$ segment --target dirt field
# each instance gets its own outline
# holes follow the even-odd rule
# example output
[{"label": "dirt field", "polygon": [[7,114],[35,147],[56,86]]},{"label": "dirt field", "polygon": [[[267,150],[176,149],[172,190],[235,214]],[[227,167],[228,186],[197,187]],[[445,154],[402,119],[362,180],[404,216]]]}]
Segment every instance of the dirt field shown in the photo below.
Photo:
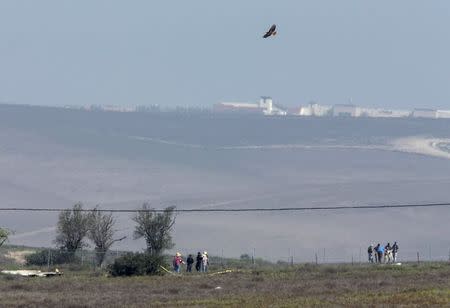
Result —
[{"label": "dirt field", "polygon": [[201,307],[230,306],[239,307],[243,306],[252,307],[334,306],[338,305],[358,307],[367,306],[401,305],[421,307],[429,306],[434,307],[450,306],[450,263],[437,263],[433,264],[390,266],[359,266],[343,265],[335,266],[327,265],[319,266],[305,265],[287,268],[252,270],[214,275],[192,275],[149,277],[111,278],[99,273],[65,272],[64,277],[44,278],[26,278],[0,275],[1,306],[13,307],[17,306],[30,307],[67,306],[75,307],[98,306],[126,306],[130,307],[153,306],[166,306],[177,307],[192,306]]}]

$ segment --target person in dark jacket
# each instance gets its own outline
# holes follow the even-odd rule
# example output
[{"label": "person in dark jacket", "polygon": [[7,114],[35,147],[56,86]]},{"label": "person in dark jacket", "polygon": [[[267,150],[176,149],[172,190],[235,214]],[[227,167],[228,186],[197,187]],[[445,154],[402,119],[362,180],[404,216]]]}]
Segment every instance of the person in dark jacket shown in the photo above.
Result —
[{"label": "person in dark jacket", "polygon": [[373,256],[374,248],[373,250],[373,245],[370,245],[368,248],[368,261],[371,263],[375,262],[374,261]]},{"label": "person in dark jacket", "polygon": [[375,259],[375,263],[379,263],[380,261],[378,255],[379,257],[378,252],[378,250],[380,246],[379,242],[376,247],[375,245],[374,251]]},{"label": "person in dark jacket", "polygon": [[397,242],[394,242],[393,246],[392,247],[393,261],[396,262],[397,262],[397,256],[399,247],[398,246]]},{"label": "person in dark jacket", "polygon": [[200,271],[202,262],[202,255],[199,251],[198,254],[196,258],[196,263],[195,267],[198,273]]},{"label": "person in dark jacket", "polygon": [[194,262],[194,260],[191,253],[190,255],[189,253],[189,255],[186,261],[187,265],[186,271],[188,272],[192,272],[192,266]]}]

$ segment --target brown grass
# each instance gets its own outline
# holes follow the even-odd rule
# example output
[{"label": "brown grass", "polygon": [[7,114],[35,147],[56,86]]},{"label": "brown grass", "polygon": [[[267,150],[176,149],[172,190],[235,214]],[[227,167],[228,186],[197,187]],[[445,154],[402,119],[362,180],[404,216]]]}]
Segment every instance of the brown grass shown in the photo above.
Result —
[{"label": "brown grass", "polygon": [[154,277],[111,278],[103,276],[96,276],[89,273],[66,272],[64,276],[52,278],[11,278],[7,276],[0,276],[1,306],[47,307],[58,306],[84,307],[88,306],[131,307],[156,306],[183,307],[187,306],[204,307],[230,306],[235,307],[257,307],[280,306],[287,307],[310,306],[343,306],[358,307],[362,306],[399,305],[422,307],[443,306],[450,306],[450,264],[424,264],[420,266],[405,265],[401,267],[381,266],[300,266],[292,268],[276,268],[263,270],[238,272],[212,276],[200,275],[190,275]]}]

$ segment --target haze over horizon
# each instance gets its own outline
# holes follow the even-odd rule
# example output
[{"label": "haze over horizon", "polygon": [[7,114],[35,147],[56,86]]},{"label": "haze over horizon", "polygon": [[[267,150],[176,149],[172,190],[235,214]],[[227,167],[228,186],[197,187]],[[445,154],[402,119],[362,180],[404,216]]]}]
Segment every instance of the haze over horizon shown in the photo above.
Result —
[{"label": "haze over horizon", "polygon": [[[354,104],[370,107],[403,108],[431,108],[450,109],[449,66],[450,2],[441,0],[426,2],[417,0],[385,1],[367,3],[355,0],[339,1],[243,1],[211,2],[206,0],[153,3],[135,0],[132,4],[119,1],[24,1],[1,1],[0,9],[0,102],[58,106],[91,104],[144,105],[158,104],[162,106],[188,105],[195,106],[208,106],[223,100],[252,101],[263,95],[270,95],[278,102],[287,106],[305,104],[312,100],[325,104],[347,103],[351,97]],[[273,22],[278,25],[279,33],[276,37],[264,40],[261,36]]]},{"label": "haze over horizon", "polygon": [[[91,112],[59,108],[0,105],[0,208],[69,208],[81,200],[87,209],[99,204],[104,209],[137,209],[146,201],[156,208],[174,205],[181,209],[203,208],[210,209],[267,208],[398,204],[449,203],[450,165],[450,120],[325,117],[287,118],[242,115],[207,114]],[[206,249],[213,255],[238,256],[256,249],[258,256],[271,260],[286,260],[288,250],[295,253],[296,261],[309,262],[319,250],[326,248],[328,260],[348,261],[372,242],[398,241],[401,248],[400,260],[414,260],[417,251],[447,261],[449,247],[449,206],[428,208],[380,209],[364,209],[340,211],[228,213],[186,213],[178,215],[174,231],[175,248],[186,254]],[[10,239],[12,244],[53,247],[58,213],[0,211],[0,226],[16,231]],[[142,250],[146,242],[131,239],[134,226],[130,213],[116,214],[118,236],[129,236],[113,249]]]}]

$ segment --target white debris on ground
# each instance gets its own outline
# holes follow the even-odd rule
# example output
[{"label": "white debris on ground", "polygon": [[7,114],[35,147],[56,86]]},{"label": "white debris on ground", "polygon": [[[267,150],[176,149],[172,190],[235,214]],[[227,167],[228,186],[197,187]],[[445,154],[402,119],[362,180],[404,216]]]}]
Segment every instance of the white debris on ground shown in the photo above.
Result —
[{"label": "white debris on ground", "polygon": [[10,275],[17,275],[27,277],[44,277],[59,276],[63,274],[57,269],[53,272],[43,272],[39,270],[2,270],[0,273]]}]

